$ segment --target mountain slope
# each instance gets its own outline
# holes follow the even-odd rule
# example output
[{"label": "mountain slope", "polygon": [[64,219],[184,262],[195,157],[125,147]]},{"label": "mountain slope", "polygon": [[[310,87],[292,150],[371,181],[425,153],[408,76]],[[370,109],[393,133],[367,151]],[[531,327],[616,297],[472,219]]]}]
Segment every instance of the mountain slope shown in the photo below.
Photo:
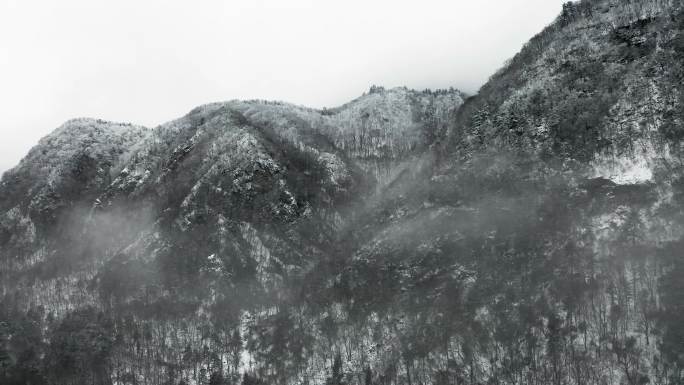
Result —
[{"label": "mountain slope", "polygon": [[618,1],[583,1],[566,4],[559,19],[534,38],[470,100],[460,112],[453,139],[469,147],[495,142],[501,145],[525,148],[542,157],[558,157],[592,164],[600,176],[630,179],[630,172],[639,180],[645,180],[660,155],[676,155],[680,152],[681,132],[682,73],[680,63],[682,59],[681,13],[679,1]]},{"label": "mountain slope", "polygon": [[[282,103],[233,101],[199,107],[180,119],[152,129],[82,119],[68,122],[40,143],[19,166],[4,175],[2,186],[2,235],[3,287],[10,352],[23,352],[12,343],[19,338],[22,322],[14,323],[22,313],[39,311],[37,317],[65,323],[91,322],[94,315],[119,315],[113,324],[122,340],[112,345],[107,341],[107,358],[126,350],[124,341],[137,341],[139,331],[153,326],[177,329],[176,322],[189,323],[190,329],[170,343],[161,335],[150,336],[146,348],[136,347],[135,361],[124,355],[115,362],[121,367],[115,374],[110,367],[103,369],[113,377],[148,379],[151,374],[189,378],[188,368],[204,366],[202,359],[191,365],[181,364],[175,354],[187,349],[199,350],[208,343],[226,356],[237,350],[232,376],[249,369],[244,359],[248,329],[273,322],[273,310],[297,301],[303,278],[320,262],[338,256],[337,231],[354,220],[355,212],[364,197],[370,200],[396,179],[427,146],[429,136],[442,127],[463,100],[459,91],[427,92],[373,88],[373,92],[334,110],[318,111]],[[55,369],[64,363],[51,361],[52,345],[41,348],[49,353],[44,360],[11,356],[10,377],[19,381],[37,365],[42,365],[53,380],[70,381],[79,378],[100,381],[102,373],[77,363],[85,358],[76,355],[64,371]],[[209,326],[215,331],[211,342],[194,334]],[[234,338],[243,342],[229,349],[221,343]],[[269,360],[258,366],[260,372],[275,364]],[[284,378],[293,374],[279,370],[272,372]],[[159,343],[172,345],[172,350],[160,349]],[[255,355],[269,348],[254,346]],[[158,362],[182,366],[173,370]],[[153,372],[140,371],[142,362]]]},{"label": "mountain slope", "polygon": [[[682,380],[682,302],[677,282],[682,279],[681,136],[681,67],[682,4],[678,2],[585,1],[566,5],[559,19],[533,40],[460,109],[442,145],[435,146],[431,165],[387,189],[383,201],[361,221],[353,241],[361,243],[327,295],[344,308],[336,317],[357,349],[348,357],[351,372],[366,364],[364,348],[380,342],[385,360],[371,362],[380,382],[397,373],[399,382],[464,383],[679,384]],[[358,332],[370,324],[373,332]]]}]

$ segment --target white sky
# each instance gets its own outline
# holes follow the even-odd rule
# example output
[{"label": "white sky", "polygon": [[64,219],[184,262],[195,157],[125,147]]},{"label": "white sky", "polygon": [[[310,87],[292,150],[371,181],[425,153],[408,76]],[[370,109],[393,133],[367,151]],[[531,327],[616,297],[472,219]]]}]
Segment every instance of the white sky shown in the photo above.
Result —
[{"label": "white sky", "polygon": [[372,84],[422,89],[455,87],[473,94],[497,68],[520,49],[523,43],[552,21],[560,11],[563,0],[188,0],[0,0],[0,172],[12,167],[42,137],[70,118],[86,116],[153,126],[181,116],[197,105],[216,101],[253,98],[282,100],[314,107],[335,106],[361,95]]}]

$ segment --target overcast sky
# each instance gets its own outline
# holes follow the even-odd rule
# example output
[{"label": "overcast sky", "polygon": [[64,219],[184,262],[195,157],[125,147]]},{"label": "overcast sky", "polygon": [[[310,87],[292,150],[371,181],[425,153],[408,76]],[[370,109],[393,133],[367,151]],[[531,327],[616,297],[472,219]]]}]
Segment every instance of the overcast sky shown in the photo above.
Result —
[{"label": "overcast sky", "polygon": [[362,94],[372,84],[422,89],[455,87],[473,94],[497,68],[520,49],[523,43],[552,21],[560,11],[562,0],[235,0],[0,0],[0,172],[14,166],[40,138],[73,117],[92,117],[153,126],[181,116],[199,104],[234,99],[276,99],[315,107],[336,106]]}]

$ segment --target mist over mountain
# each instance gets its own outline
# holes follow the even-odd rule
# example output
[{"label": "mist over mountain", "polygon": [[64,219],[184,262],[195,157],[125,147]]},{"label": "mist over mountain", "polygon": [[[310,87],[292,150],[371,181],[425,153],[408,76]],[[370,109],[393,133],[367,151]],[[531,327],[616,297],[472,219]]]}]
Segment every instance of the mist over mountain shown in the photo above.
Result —
[{"label": "mist over mountain", "polygon": [[341,107],[319,110],[269,100],[233,101],[199,106],[181,118],[153,128],[81,118],[69,121],[40,141],[18,165],[3,175],[0,190],[0,384],[411,384],[684,384],[684,169],[681,158],[684,135],[684,5],[681,1],[585,0],[565,5],[557,19],[535,37],[472,97],[454,89],[421,91],[373,86],[367,93]]}]

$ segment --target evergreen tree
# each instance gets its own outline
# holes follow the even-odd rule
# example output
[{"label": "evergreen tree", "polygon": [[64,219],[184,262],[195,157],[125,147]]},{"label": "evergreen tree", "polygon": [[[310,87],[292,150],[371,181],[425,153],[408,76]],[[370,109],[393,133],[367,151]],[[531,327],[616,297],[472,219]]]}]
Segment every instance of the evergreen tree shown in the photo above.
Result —
[{"label": "evergreen tree", "polygon": [[0,322],[0,378],[0,382],[4,382],[8,374],[9,369],[11,365],[11,358],[9,354],[9,336],[7,324],[4,322]]},{"label": "evergreen tree", "polygon": [[344,385],[344,375],[343,371],[341,355],[337,353],[334,359],[331,376],[326,380],[326,385]]},{"label": "evergreen tree", "polygon": [[364,385],[373,385],[372,375],[372,371],[370,367],[366,367],[365,370],[365,374]]},{"label": "evergreen tree", "polygon": [[210,377],[209,381],[209,385],[223,385],[225,384],[225,380],[223,374],[220,372],[213,372]]}]

